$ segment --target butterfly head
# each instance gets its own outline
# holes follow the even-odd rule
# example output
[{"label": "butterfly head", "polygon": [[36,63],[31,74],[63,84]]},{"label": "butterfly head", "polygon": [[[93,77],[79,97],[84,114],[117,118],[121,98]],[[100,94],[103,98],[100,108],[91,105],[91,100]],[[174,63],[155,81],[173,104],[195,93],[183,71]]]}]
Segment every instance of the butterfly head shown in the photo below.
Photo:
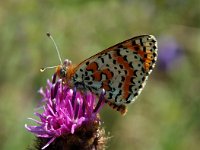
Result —
[{"label": "butterfly head", "polygon": [[68,70],[72,64],[72,62],[70,60],[66,59],[62,65],[58,65],[56,68],[56,75],[61,79],[65,80],[66,79],[68,74]]},{"label": "butterfly head", "polygon": [[56,74],[60,79],[61,77],[61,79],[66,77],[66,69],[67,68],[63,67],[63,65],[58,65],[56,68]]}]

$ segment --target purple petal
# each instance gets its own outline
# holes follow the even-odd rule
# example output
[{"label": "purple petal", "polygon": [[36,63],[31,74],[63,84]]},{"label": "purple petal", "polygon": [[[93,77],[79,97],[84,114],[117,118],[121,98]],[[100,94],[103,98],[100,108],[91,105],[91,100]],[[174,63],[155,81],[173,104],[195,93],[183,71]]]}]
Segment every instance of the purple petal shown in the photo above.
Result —
[{"label": "purple petal", "polygon": [[28,118],[28,119],[33,121],[40,125],[42,125],[42,122],[32,118]]},{"label": "purple petal", "polygon": [[42,150],[49,146],[56,138],[57,137],[53,137],[43,148],[42,146]]}]

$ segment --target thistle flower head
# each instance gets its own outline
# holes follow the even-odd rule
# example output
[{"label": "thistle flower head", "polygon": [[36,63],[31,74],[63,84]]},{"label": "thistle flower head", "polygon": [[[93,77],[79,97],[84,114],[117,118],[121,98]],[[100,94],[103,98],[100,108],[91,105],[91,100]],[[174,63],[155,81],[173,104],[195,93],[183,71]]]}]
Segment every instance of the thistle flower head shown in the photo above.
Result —
[{"label": "thistle flower head", "polygon": [[63,137],[67,140],[66,135],[72,135],[79,131],[82,128],[92,126],[94,125],[96,130],[98,130],[98,125],[100,125],[100,120],[98,114],[104,103],[104,92],[102,89],[102,93],[99,98],[98,102],[96,102],[96,96],[89,92],[84,92],[78,91],[75,86],[72,90],[68,85],[62,84],[62,80],[55,80],[55,75],[51,83],[48,79],[46,89],[44,90],[41,88],[38,92],[43,96],[42,101],[44,104],[42,108],[43,112],[41,113],[37,112],[33,113],[38,117],[39,117],[39,121],[32,118],[28,118],[34,121],[38,125],[32,126],[25,125],[26,129],[34,134],[38,137],[44,139],[44,138],[50,140],[41,148],[44,149],[47,147],[58,138]]}]

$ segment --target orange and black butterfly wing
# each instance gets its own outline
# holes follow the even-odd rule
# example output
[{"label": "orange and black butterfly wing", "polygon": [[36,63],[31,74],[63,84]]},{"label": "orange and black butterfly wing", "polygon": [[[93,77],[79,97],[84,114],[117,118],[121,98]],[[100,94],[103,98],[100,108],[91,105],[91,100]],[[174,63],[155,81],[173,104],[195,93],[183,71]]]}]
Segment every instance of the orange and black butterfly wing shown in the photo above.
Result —
[{"label": "orange and black butterfly wing", "polygon": [[135,37],[115,45],[87,59],[78,65],[75,69],[75,73],[72,78],[73,84],[82,83],[86,89],[90,90],[97,95],[101,95],[100,94],[103,88],[106,91],[105,96],[106,100],[118,106],[123,104],[127,104],[133,102],[140,93],[144,86],[148,77],[155,65],[157,57],[157,43],[155,37],[151,35],[144,35]]}]

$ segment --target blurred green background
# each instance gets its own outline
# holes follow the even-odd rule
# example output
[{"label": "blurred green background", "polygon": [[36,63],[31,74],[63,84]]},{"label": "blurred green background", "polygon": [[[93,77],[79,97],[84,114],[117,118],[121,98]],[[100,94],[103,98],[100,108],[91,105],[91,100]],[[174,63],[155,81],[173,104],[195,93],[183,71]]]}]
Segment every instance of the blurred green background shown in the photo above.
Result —
[{"label": "blurred green background", "polygon": [[200,133],[200,20],[200,0],[155,0],[151,1],[145,0],[70,0],[61,0],[57,1],[53,0],[9,0],[5,1],[0,1],[0,109],[0,119],[1,123],[0,136],[0,150],[20,150],[25,149],[33,142],[34,136],[25,130],[24,124],[30,122],[26,119],[33,116],[34,108],[37,106],[41,96],[36,92],[41,86],[45,86],[47,78],[51,78],[54,71],[50,70],[43,73],[38,72],[41,67],[60,64],[53,43],[46,36],[46,32],[51,32],[57,43],[61,53],[62,59],[67,58],[78,64],[83,60],[96,53],[119,42],[140,34],[152,34],[156,36],[159,44],[159,58],[155,69],[150,77],[145,89],[134,104],[130,105],[127,115],[123,117],[118,113],[112,110],[106,106],[101,113],[106,131],[111,137],[106,149],[113,150],[186,150],[190,149],[195,150],[199,149]]}]

